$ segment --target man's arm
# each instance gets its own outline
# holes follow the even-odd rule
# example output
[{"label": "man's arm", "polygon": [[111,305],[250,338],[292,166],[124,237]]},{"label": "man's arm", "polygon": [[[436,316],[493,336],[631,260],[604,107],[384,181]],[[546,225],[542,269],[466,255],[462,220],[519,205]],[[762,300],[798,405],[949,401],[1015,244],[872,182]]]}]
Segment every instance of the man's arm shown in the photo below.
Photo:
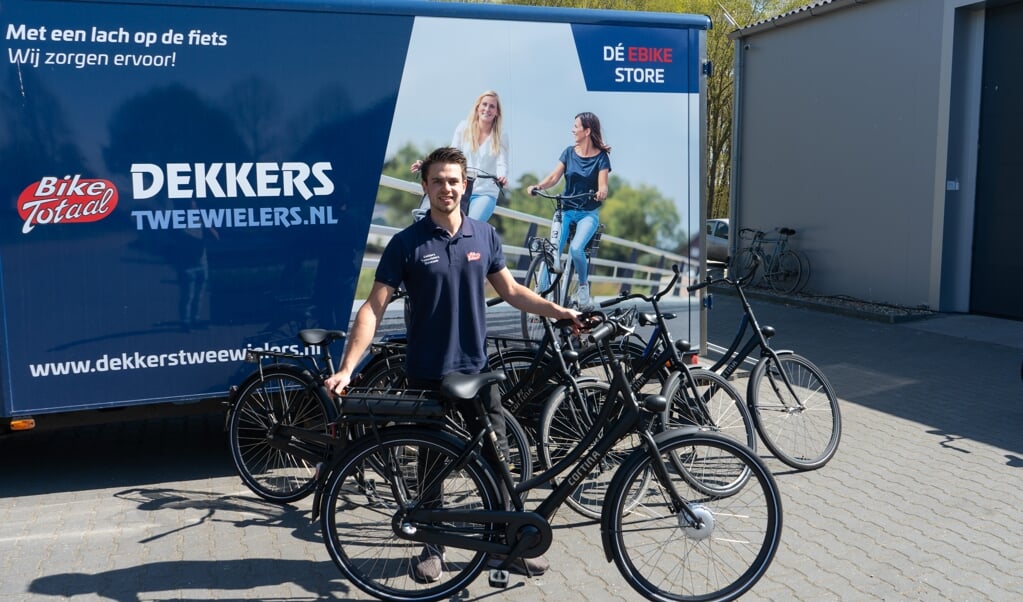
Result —
[{"label": "man's arm", "polygon": [[337,393],[350,383],[353,371],[375,336],[378,327],[383,318],[384,312],[394,293],[394,288],[379,282],[375,282],[367,298],[358,311],[353,325],[347,337],[343,357],[338,371],[326,380],[326,387],[333,393]]},{"label": "man's arm", "polygon": [[510,271],[506,267],[487,276],[488,280],[502,299],[520,311],[535,314],[554,319],[572,319],[577,321],[578,312],[561,306],[543,298],[530,289],[516,282]]}]

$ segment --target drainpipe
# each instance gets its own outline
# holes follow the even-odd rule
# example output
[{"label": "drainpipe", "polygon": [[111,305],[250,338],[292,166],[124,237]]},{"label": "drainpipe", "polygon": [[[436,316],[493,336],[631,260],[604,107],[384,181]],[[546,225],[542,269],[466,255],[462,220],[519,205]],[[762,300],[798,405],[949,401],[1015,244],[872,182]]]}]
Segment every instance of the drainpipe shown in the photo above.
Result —
[{"label": "drainpipe", "polygon": [[736,37],[733,64],[733,132],[731,144],[731,159],[729,229],[729,257],[734,256],[738,248],[739,241],[738,232],[742,212],[741,210],[742,200],[740,179],[742,156],[741,136],[742,128],[742,103],[744,55],[746,44],[742,37]]}]

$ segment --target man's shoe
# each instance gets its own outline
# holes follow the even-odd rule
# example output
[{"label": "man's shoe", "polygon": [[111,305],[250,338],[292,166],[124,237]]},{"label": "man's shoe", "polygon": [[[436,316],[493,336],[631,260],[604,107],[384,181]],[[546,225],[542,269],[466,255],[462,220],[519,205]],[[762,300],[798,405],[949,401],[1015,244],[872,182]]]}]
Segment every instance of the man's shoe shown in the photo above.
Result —
[{"label": "man's shoe", "polygon": [[[542,556],[534,558],[518,558],[514,560],[508,568],[509,571],[522,575],[535,576],[543,575],[549,568],[549,562]],[[503,555],[491,554],[488,566],[490,568],[497,568],[504,562],[506,557]]]},{"label": "man's shoe", "polygon": [[580,310],[591,309],[592,305],[588,283],[584,284],[580,284],[576,296],[577,303]]},{"label": "man's shoe", "polygon": [[410,570],[411,576],[419,582],[432,583],[439,581],[443,574],[443,570],[444,554],[442,549],[429,545],[424,547],[420,555],[412,559]]}]

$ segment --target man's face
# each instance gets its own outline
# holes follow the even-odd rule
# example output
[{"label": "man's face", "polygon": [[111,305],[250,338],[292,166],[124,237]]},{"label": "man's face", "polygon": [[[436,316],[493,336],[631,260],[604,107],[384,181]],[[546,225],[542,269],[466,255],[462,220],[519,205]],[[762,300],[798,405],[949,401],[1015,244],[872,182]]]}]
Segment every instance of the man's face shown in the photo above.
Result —
[{"label": "man's face", "polygon": [[431,211],[441,214],[449,214],[460,210],[460,203],[466,184],[460,165],[456,163],[436,163],[431,165],[423,186],[424,191],[429,197]]}]

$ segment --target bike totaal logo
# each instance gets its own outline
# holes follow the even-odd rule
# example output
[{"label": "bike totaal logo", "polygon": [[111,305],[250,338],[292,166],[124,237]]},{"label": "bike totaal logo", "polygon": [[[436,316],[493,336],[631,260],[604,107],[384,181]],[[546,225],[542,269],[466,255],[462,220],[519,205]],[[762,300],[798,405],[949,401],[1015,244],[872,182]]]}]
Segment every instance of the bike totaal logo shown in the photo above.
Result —
[{"label": "bike totaal logo", "polygon": [[111,181],[100,179],[87,179],[79,175],[66,175],[62,177],[46,176],[25,188],[20,195],[18,201],[18,210],[20,217],[24,220],[22,231],[26,235],[38,225],[49,225],[67,223],[83,223],[99,221],[112,213],[118,203],[118,191]]}]

